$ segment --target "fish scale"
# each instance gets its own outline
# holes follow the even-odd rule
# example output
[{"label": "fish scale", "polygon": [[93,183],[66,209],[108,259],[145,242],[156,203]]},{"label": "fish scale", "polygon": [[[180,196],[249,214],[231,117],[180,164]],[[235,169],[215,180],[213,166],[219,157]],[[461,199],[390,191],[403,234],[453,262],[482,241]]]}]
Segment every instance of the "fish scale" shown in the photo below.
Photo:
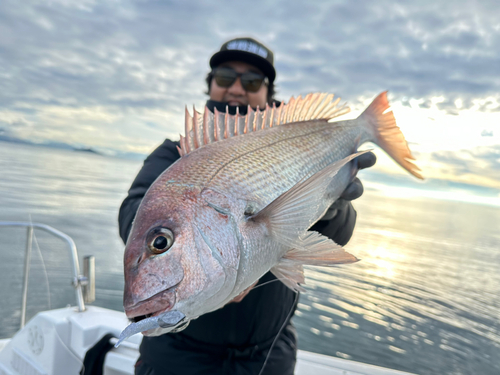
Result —
[{"label": "fish scale", "polygon": [[[209,185],[217,189],[229,189],[231,194],[240,194],[251,199],[259,197],[262,203],[268,203],[272,200],[286,191],[297,182],[314,174],[333,162],[351,154],[353,141],[360,132],[358,129],[338,127],[337,125],[316,121],[318,122],[307,122],[294,125],[292,129],[286,130],[277,128],[267,131],[265,135],[258,138],[260,142],[263,138],[279,139],[279,142],[271,142],[267,145],[234,160],[225,165],[212,180]],[[249,137],[256,134],[251,134],[238,140],[240,142],[247,142]],[[277,133],[285,133],[288,138],[277,137]],[[350,139],[351,148],[348,141],[342,142]]]},{"label": "fish scale", "polygon": [[200,149],[194,154],[190,154],[181,165],[174,164],[170,169],[167,180],[173,182],[177,178],[186,183],[198,186],[211,187],[215,189],[257,201],[263,204],[283,193],[300,180],[309,177],[334,161],[339,160],[353,152],[354,141],[361,133],[361,128],[352,120],[330,123],[324,120],[315,120],[277,127],[228,139],[224,142],[209,144]]}]

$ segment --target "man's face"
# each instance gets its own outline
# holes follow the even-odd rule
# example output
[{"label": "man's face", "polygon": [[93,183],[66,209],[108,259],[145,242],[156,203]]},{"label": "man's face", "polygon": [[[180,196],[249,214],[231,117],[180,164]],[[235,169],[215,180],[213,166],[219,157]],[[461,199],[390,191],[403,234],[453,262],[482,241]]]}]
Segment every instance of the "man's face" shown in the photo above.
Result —
[{"label": "man's face", "polygon": [[[212,80],[209,94],[211,100],[222,102],[226,102],[232,106],[250,105],[253,109],[257,107],[264,109],[267,101],[267,85],[263,83],[257,92],[249,92],[244,89],[241,83],[240,77],[238,77],[234,83],[230,87],[226,88],[218,86],[214,78]],[[233,69],[238,73],[244,73],[249,71],[261,74],[263,74],[259,69],[252,65],[243,62],[235,61],[230,61],[217,66],[220,67],[228,67]]]}]

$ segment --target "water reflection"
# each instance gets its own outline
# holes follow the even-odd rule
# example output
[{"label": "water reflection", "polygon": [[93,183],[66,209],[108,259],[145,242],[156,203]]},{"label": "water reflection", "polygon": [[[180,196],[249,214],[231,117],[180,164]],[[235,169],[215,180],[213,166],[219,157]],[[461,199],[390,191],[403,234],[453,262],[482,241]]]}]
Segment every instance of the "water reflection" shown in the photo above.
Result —
[{"label": "water reflection", "polygon": [[[422,374],[500,374],[500,232],[498,226],[500,215],[498,208],[425,199],[404,199],[388,198],[368,190],[355,204],[358,214],[357,228],[347,250],[361,259],[359,263],[331,268],[306,268],[307,292],[302,295],[294,321],[299,331],[299,346],[303,349]],[[27,220],[40,221],[64,231],[74,238],[81,256],[93,254],[97,259],[97,305],[121,310],[123,284],[122,267],[123,245],[118,236],[116,220],[119,206],[142,163],[73,152],[7,144],[0,144],[0,220]],[[40,257],[34,253],[32,281],[30,285],[31,315],[36,307],[61,307],[75,299],[70,285],[66,250],[40,234],[38,240],[44,256],[51,293],[49,305]],[[18,328],[22,277],[23,233],[0,232],[0,282],[2,286],[0,312],[0,336],[9,336]]]},{"label": "water reflection", "polygon": [[[96,305],[122,310],[123,276],[123,245],[118,235],[117,221],[118,209],[132,181],[140,167],[140,162],[101,157],[92,154],[0,142],[0,220],[41,222],[54,227],[68,234],[76,241],[81,259],[85,255],[96,255]],[[68,253],[63,244],[44,233],[35,231],[45,264],[44,266],[34,243],[32,264],[28,295],[28,318],[42,309],[65,307],[68,303],[75,304],[74,292],[70,285],[71,275]],[[0,294],[0,338],[11,336],[19,326],[24,252],[26,231],[22,229],[0,229],[0,283],[2,287]],[[45,281],[45,267],[47,271],[49,286]]]},{"label": "water reflection", "polygon": [[[500,326],[499,321],[500,285],[498,248],[500,244],[496,227],[500,217],[498,210],[464,204],[434,201],[404,201],[381,197],[369,192],[357,204],[359,219],[355,234],[346,249],[363,260],[355,264],[329,268],[307,268],[307,293],[302,296],[295,322],[299,329],[300,345],[328,355],[343,355],[352,359],[425,374],[467,374],[471,373],[496,374],[500,372],[500,359],[493,360],[500,351]],[[470,220],[476,223],[465,230],[456,229]],[[318,343],[317,336],[323,336],[328,345]],[[470,372],[472,360],[474,371]]]}]

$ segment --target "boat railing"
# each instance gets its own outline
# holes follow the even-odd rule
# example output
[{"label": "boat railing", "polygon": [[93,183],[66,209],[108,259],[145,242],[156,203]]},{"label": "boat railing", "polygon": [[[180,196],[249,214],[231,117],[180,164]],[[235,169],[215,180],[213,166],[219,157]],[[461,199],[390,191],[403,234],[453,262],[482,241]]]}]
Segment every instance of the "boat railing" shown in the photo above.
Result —
[{"label": "boat railing", "polygon": [[27,228],[26,246],[24,262],[24,273],[22,293],[21,314],[21,318],[20,327],[23,328],[25,324],[28,288],[28,284],[31,260],[32,246],[34,230],[39,229],[63,240],[67,245],[69,252],[73,275],[72,284],[75,290],[77,307],[79,312],[85,311],[85,302],[90,303],[95,300],[95,258],[91,256],[84,257],[84,275],[80,274],[78,255],[76,245],[72,238],[66,234],[54,228],[44,224],[27,222],[14,222],[0,221],[0,229],[3,227],[23,227]]}]

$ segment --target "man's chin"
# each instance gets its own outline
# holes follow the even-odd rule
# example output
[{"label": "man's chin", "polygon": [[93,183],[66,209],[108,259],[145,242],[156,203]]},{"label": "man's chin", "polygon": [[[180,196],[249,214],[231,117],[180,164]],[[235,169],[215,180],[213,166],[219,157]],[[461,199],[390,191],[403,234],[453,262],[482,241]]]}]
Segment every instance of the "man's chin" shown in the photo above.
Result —
[{"label": "man's chin", "polygon": [[229,106],[233,106],[237,107],[242,106],[246,106],[247,104],[237,101],[229,101],[228,104]]}]

